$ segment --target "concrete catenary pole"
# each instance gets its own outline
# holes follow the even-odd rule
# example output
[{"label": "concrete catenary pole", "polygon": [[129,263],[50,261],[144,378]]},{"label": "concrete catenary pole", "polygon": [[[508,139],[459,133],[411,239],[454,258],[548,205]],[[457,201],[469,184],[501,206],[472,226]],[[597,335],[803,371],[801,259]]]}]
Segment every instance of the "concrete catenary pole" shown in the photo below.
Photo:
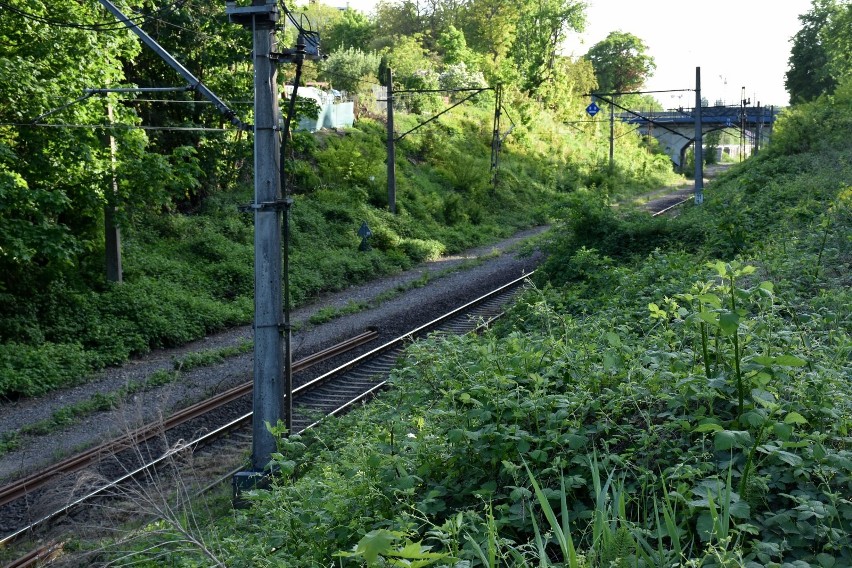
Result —
[{"label": "concrete catenary pole", "polygon": [[[117,146],[115,138],[110,130],[107,136],[107,142],[110,152],[110,183],[105,195],[104,218],[106,265],[106,277],[108,282],[122,283],[123,279],[121,252],[121,231],[116,222],[118,184],[116,176]],[[110,126],[112,126],[114,118],[112,103],[107,102],[107,115]]]},{"label": "concrete catenary pole", "polygon": [[615,95],[610,102],[610,123],[609,146],[609,169],[611,175],[614,171],[614,111],[615,103],[614,105]]},{"label": "concrete catenary pole", "polygon": [[253,433],[252,464],[254,471],[262,471],[269,463],[271,454],[277,451],[276,439],[266,425],[276,425],[282,418],[283,387],[282,344],[282,302],[281,279],[282,271],[281,240],[282,218],[279,203],[281,199],[280,172],[280,141],[277,128],[279,116],[277,85],[277,69],[269,55],[275,51],[275,24],[278,14],[275,0],[253,0],[253,6],[266,8],[268,12],[253,15],[253,45],[255,76],[255,104],[254,147],[255,193],[254,211],[255,223],[255,287]]},{"label": "concrete catenary pole", "polygon": [[281,211],[286,207],[281,193],[279,119],[277,69],[270,55],[276,51],[275,29],[279,16],[276,0],[254,0],[250,7],[237,7],[234,2],[227,2],[227,12],[231,21],[244,25],[253,32],[254,79],[255,96],[254,105],[254,201],[252,205],[255,227],[255,264],[254,373],[253,406],[253,439],[251,465],[253,472],[240,472],[234,479],[235,494],[254,485],[258,480],[255,476],[264,471],[277,448],[276,437],[267,427],[276,425],[283,419],[282,284],[282,218]]},{"label": "concrete catenary pole", "polygon": [[702,133],[703,129],[702,120],[702,109],[701,88],[700,67],[696,67],[696,88],[695,109],[694,113],[695,117],[695,143],[694,150],[695,172],[694,199],[696,205],[702,204],[704,199],[703,196],[703,140]]},{"label": "concrete catenary pole", "polygon": [[387,94],[386,98],[387,108],[387,169],[388,201],[389,209],[391,213],[396,213],[396,180],[395,157],[394,125],[393,106],[393,75],[392,70],[389,66],[387,69]]}]

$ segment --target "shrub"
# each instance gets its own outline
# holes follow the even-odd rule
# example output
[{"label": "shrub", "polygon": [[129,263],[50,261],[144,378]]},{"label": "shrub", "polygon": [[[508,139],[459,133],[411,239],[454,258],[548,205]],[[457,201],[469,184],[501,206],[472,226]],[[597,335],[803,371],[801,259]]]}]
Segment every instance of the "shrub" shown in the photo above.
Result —
[{"label": "shrub", "polygon": [[79,344],[73,343],[45,343],[35,346],[11,342],[0,344],[0,398],[13,398],[21,396],[38,396],[57,388],[77,384],[85,380],[99,365],[98,359]]}]

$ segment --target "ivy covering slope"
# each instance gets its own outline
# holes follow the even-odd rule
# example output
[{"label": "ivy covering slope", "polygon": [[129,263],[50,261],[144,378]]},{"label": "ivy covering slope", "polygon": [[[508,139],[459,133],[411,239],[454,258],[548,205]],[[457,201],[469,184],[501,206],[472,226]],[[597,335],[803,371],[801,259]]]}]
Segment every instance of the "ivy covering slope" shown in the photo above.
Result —
[{"label": "ivy covering slope", "polygon": [[[135,548],[119,547],[144,566],[167,562],[185,566],[204,565],[211,557],[229,566],[664,566],[835,567],[852,565],[852,400],[849,389],[852,320],[849,313],[852,203],[852,90],[848,86],[832,96],[788,111],[778,126],[772,145],[713,184],[702,207],[686,208],[676,222],[643,221],[594,206],[570,216],[553,233],[551,262],[502,326],[482,336],[434,339],[416,344],[393,378],[394,387],[366,409],[326,423],[310,435],[283,440],[277,461],[282,473],[271,490],[250,495],[252,507],[225,515],[197,533],[209,556],[174,548],[162,536],[186,525],[177,517]],[[628,255],[610,243],[610,233],[595,239],[579,231],[588,221],[592,216],[623,236],[642,235]],[[158,560],[145,563],[149,545],[155,545]],[[684,244],[671,237],[672,232],[689,236]]]}]

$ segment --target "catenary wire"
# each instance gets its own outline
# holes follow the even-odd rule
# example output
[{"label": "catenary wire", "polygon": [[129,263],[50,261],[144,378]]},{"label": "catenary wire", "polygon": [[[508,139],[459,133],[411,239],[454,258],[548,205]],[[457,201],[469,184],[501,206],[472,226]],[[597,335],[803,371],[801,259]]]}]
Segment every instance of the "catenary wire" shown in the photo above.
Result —
[{"label": "catenary wire", "polygon": [[126,28],[126,23],[132,23],[138,26],[149,21],[157,19],[157,16],[173,9],[178,9],[184,5],[188,0],[179,0],[156,11],[149,15],[136,18],[128,18],[114,22],[105,22],[97,24],[82,24],[49,18],[37,15],[15,7],[5,1],[0,0],[0,6],[9,11],[31,20],[48,25],[59,27],[78,29],[98,32],[111,31],[118,31]]},{"label": "catenary wire", "polygon": [[311,66],[324,74],[336,77],[347,79],[358,82],[371,85],[380,86],[384,86],[379,82],[361,78],[337,72],[330,71],[316,65]]},{"label": "catenary wire", "polygon": [[58,124],[32,123],[0,123],[0,126],[9,127],[32,127],[82,129],[107,129],[124,130],[137,129],[155,131],[192,131],[225,132],[234,131],[238,129],[224,128],[200,127],[162,127],[138,125],[106,124],[106,125],[81,124],[66,124],[62,123]]}]

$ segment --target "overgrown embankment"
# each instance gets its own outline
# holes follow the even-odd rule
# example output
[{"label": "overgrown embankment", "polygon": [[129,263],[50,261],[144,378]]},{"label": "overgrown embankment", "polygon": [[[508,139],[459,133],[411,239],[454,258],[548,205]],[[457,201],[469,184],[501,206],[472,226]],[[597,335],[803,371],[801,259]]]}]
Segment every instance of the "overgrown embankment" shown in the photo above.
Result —
[{"label": "overgrown embankment", "polygon": [[[646,152],[632,136],[621,139],[619,150],[631,168],[603,175],[598,161],[604,154],[606,140],[591,130],[579,135],[557,125],[547,112],[518,95],[525,119],[504,144],[498,186],[490,184],[491,100],[484,100],[419,129],[400,143],[397,155],[397,216],[387,212],[385,125],[366,117],[345,133],[294,134],[287,171],[295,202],[292,213],[291,294],[296,306],[320,294],[410,267],[417,262],[489,242],[523,228],[551,221],[553,207],[579,187],[593,187],[600,192],[628,186],[637,190],[672,178],[665,157]],[[251,202],[252,190],[248,182],[189,202],[176,201],[170,208],[128,217],[123,237],[124,284],[104,286],[99,269],[103,261],[97,249],[83,256],[81,265],[39,272],[45,279],[41,285],[22,280],[0,283],[0,397],[34,396],[86,380],[94,371],[156,348],[180,345],[226,327],[249,323],[253,314],[253,220],[250,214],[240,213],[237,206]],[[358,227],[366,221],[372,231],[371,250],[359,252]],[[401,132],[413,128],[424,118],[403,113],[397,118]]]},{"label": "overgrown embankment", "polygon": [[[282,473],[272,490],[252,496],[253,508],[226,516],[200,531],[207,553],[230,565],[273,566],[278,560],[306,565],[417,565],[658,566],[843,566],[852,564],[852,398],[850,394],[850,293],[852,194],[852,89],[790,111],[778,126],[772,146],[715,182],[703,207],[690,207],[675,221],[616,215],[587,192],[552,235],[550,261],[504,325],[482,337],[444,338],[417,344],[395,376],[393,389],[368,408],[325,424],[307,437],[284,440],[277,460]],[[171,547],[156,532],[153,543],[168,561],[191,563],[203,556]]]}]

